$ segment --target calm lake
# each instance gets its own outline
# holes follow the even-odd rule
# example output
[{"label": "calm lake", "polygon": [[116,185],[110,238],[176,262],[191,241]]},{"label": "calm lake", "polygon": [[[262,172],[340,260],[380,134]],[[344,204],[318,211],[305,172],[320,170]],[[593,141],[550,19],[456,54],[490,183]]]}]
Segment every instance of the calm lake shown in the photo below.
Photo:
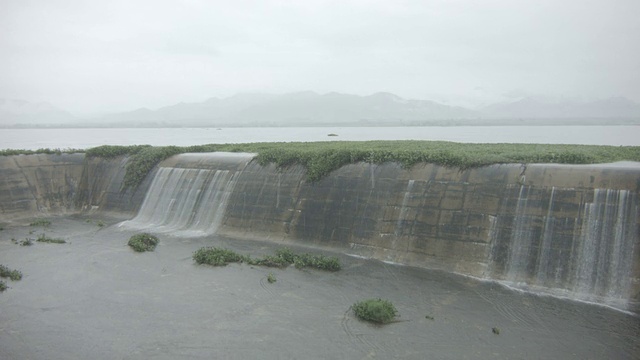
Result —
[{"label": "calm lake", "polygon": [[84,149],[102,145],[123,145],[148,144],[157,146],[168,145],[184,146],[217,143],[286,142],[393,140],[437,140],[470,143],[534,143],[557,144],[578,144],[628,146],[640,146],[640,126],[454,126],[450,127],[308,127],[248,128],[118,128],[98,129],[94,128],[68,129],[0,129],[0,149],[78,148]]}]

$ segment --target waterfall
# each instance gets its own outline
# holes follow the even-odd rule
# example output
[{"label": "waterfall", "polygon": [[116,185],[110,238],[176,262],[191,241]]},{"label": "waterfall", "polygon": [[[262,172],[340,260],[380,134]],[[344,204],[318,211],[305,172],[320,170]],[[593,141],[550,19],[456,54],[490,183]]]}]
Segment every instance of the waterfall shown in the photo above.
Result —
[{"label": "waterfall", "polygon": [[575,210],[567,211],[570,205],[562,198],[574,198],[577,193],[575,189],[538,189],[534,192],[531,187],[521,186],[509,194],[503,203],[501,212],[492,223],[490,237],[492,250],[489,261],[489,278],[531,290],[571,297],[575,299],[608,304],[625,309],[630,290],[635,246],[638,240],[636,220],[638,212],[636,194],[628,190],[594,189],[592,195],[585,191],[585,198]]},{"label": "waterfall", "polygon": [[155,176],[138,213],[136,217],[131,220],[122,222],[119,226],[136,229],[152,231],[158,233],[169,233],[182,236],[199,236],[213,234],[221,223],[228,199],[234,188],[236,178],[235,173],[228,170],[214,170],[160,167]]},{"label": "waterfall", "polygon": [[511,281],[516,281],[520,275],[527,271],[531,248],[532,230],[529,225],[531,222],[530,218],[527,214],[528,199],[530,187],[522,185],[520,188],[516,205],[514,221],[514,227],[507,266],[507,279]]},{"label": "waterfall", "polygon": [[542,241],[540,247],[540,253],[537,265],[536,274],[537,274],[536,283],[538,284],[547,286],[547,281],[549,276],[553,271],[553,282],[557,284],[559,272],[555,271],[551,268],[552,260],[553,233],[555,224],[555,219],[553,216],[553,208],[555,191],[555,187],[552,187],[549,203],[544,221],[544,227]]},{"label": "waterfall", "polygon": [[407,188],[404,195],[399,215],[396,224],[395,232],[395,236],[401,236],[403,232],[404,225],[407,219],[406,220],[408,209],[408,203],[411,197],[411,193],[414,185],[415,180],[409,180],[408,183]]},{"label": "waterfall", "polygon": [[630,285],[628,280],[632,267],[635,238],[635,208],[632,194],[627,190],[595,189],[593,203],[586,203],[583,210],[582,229],[579,235],[579,260],[576,267],[575,281],[573,290],[582,298],[589,300],[603,298],[615,301],[625,299]]}]

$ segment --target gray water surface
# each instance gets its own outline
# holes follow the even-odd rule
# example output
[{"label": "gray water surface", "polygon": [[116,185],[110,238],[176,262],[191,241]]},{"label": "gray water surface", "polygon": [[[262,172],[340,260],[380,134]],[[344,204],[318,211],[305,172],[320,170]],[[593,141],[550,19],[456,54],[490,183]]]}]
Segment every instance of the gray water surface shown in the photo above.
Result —
[{"label": "gray water surface", "polygon": [[[157,146],[173,145],[182,146],[210,144],[266,142],[358,141],[375,140],[437,140],[470,143],[518,143],[573,144],[627,146],[640,146],[640,126],[475,126],[417,127],[358,127],[238,128],[135,128],[119,129],[115,128],[99,129],[0,129],[0,149],[28,149],[35,150],[41,148],[84,149],[102,145],[126,145],[147,144]],[[338,136],[327,136],[334,133]]]},{"label": "gray water surface", "polygon": [[[162,235],[158,248],[152,253],[135,253],[125,244],[132,233],[113,226],[102,229],[81,219],[54,218],[52,227],[46,229],[47,236],[63,237],[71,243],[61,245],[36,243],[29,248],[13,244],[11,238],[35,237],[42,231],[29,235],[33,227],[12,225],[0,233],[0,263],[23,272],[23,280],[9,283],[10,288],[0,295],[0,359],[302,359],[391,359],[634,359],[640,355],[640,318],[603,307],[512,291],[497,284],[440,272],[401,266],[340,255],[344,270],[335,273],[312,270],[276,269],[234,264],[224,267],[196,266],[190,256],[202,246],[220,246],[256,256],[272,253],[280,244],[214,237],[184,239]],[[400,321],[382,327],[357,320],[349,309],[355,301],[379,297],[392,301],[400,312]],[[278,281],[270,285],[265,279],[271,271]],[[313,249],[293,247],[297,251],[319,252]],[[501,329],[499,336],[492,332],[493,327]]]}]

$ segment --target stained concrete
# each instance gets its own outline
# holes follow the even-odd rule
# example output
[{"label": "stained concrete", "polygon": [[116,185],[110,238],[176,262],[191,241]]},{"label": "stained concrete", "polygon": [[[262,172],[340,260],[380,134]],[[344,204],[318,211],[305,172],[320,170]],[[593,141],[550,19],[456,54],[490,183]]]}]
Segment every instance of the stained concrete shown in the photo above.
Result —
[{"label": "stained concrete", "polygon": [[[597,191],[614,191],[625,198],[624,230],[629,246],[620,253],[630,256],[627,282],[630,289],[621,295],[614,290],[614,301],[622,301],[627,309],[638,309],[640,302],[640,250],[638,198],[640,190],[640,168],[637,163],[586,166],[505,164],[464,170],[421,163],[408,170],[394,163],[380,165],[363,163],[344,166],[316,183],[307,183],[304,169],[298,165],[278,170],[274,165],[263,166],[248,160],[249,155],[215,154],[181,154],[164,161],[159,166],[213,169],[228,169],[236,172],[234,190],[229,199],[217,234],[223,236],[311,246],[425,268],[438,269],[482,278],[523,283],[549,284],[560,291],[577,291],[578,258],[585,252],[583,235],[591,222],[586,209],[605,205],[595,203]],[[85,159],[82,154],[60,155],[19,155],[0,158],[0,223],[20,223],[22,218],[79,214],[126,220],[135,216],[155,174],[155,169],[136,189],[124,189],[123,182],[127,158],[103,159]],[[523,255],[513,254],[513,243],[525,222],[530,240]],[[554,281],[539,276],[538,267],[565,264]],[[605,260],[615,253],[603,238]],[[507,265],[514,257],[525,263],[521,268]],[[553,243],[545,245],[544,236],[553,229]],[[517,212],[525,190],[527,194],[525,209]],[[605,286],[597,296],[602,297],[612,291]],[[607,280],[612,270],[605,269],[601,275]],[[610,299],[593,299],[607,304]],[[609,223],[618,219],[610,215]],[[551,253],[553,260],[545,260]]]}]

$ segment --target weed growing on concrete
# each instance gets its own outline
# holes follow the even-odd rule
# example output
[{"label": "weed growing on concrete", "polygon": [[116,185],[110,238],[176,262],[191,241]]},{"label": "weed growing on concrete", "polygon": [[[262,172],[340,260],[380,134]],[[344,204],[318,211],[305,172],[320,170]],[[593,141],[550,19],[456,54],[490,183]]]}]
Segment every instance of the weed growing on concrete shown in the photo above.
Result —
[{"label": "weed growing on concrete", "polygon": [[293,143],[212,144],[184,147],[167,146],[163,147],[152,147],[148,145],[134,146],[103,146],[86,150],[87,157],[97,157],[110,158],[127,155],[132,156],[126,166],[125,187],[137,187],[151,170],[161,161],[176,154],[190,152],[211,152],[222,151],[258,153],[256,160],[262,165],[275,164],[279,167],[302,165],[306,170],[307,178],[311,181],[318,181],[331,172],[343,166],[360,162],[380,164],[388,162],[397,162],[408,168],[419,163],[429,163],[462,169],[504,163],[557,163],[574,164],[605,163],[625,160],[640,161],[640,147],[628,146],[624,147],[580,145],[530,144],[466,144],[438,141],[370,141],[356,142],[350,141],[334,142]]},{"label": "weed growing on concrete", "polygon": [[267,276],[267,281],[270,283],[275,283],[277,280],[274,274],[273,273],[269,273]]},{"label": "weed growing on concrete", "polygon": [[389,301],[385,300],[379,299],[369,299],[358,302],[355,303],[352,307],[356,316],[361,319],[377,323],[382,323],[382,324],[391,322],[397,315],[397,311],[394,305]]},{"label": "weed growing on concrete", "polygon": [[60,155],[64,153],[70,154],[75,153],[83,153],[86,151],[79,149],[68,148],[64,149],[56,148],[55,149],[45,148],[41,148],[36,150],[14,149],[10,149],[0,150],[0,156],[26,155],[39,154],[46,154],[50,155],[54,154],[56,155]]},{"label": "weed growing on concrete", "polygon": [[20,271],[16,270],[12,270],[7,267],[3,265],[0,265],[0,277],[4,278],[8,278],[13,281],[17,281],[22,279],[22,274]]},{"label": "weed growing on concrete", "polygon": [[134,155],[146,148],[152,147],[149,145],[143,145],[123,146],[103,145],[86,150],[86,156],[89,158],[95,157],[104,158],[114,158],[119,156],[130,155]]},{"label": "weed growing on concrete", "polygon": [[142,234],[137,234],[133,236],[129,239],[128,244],[131,248],[137,252],[153,251],[158,243],[159,239],[155,236],[147,233],[140,233]]},{"label": "weed growing on concrete", "polygon": [[63,239],[59,238],[52,238],[48,237],[43,233],[38,236],[36,240],[38,242],[62,244],[67,242]]},{"label": "weed growing on concrete", "polygon": [[46,219],[37,219],[30,223],[30,226],[39,226],[46,227],[50,225],[51,225],[51,221],[50,221]]}]

